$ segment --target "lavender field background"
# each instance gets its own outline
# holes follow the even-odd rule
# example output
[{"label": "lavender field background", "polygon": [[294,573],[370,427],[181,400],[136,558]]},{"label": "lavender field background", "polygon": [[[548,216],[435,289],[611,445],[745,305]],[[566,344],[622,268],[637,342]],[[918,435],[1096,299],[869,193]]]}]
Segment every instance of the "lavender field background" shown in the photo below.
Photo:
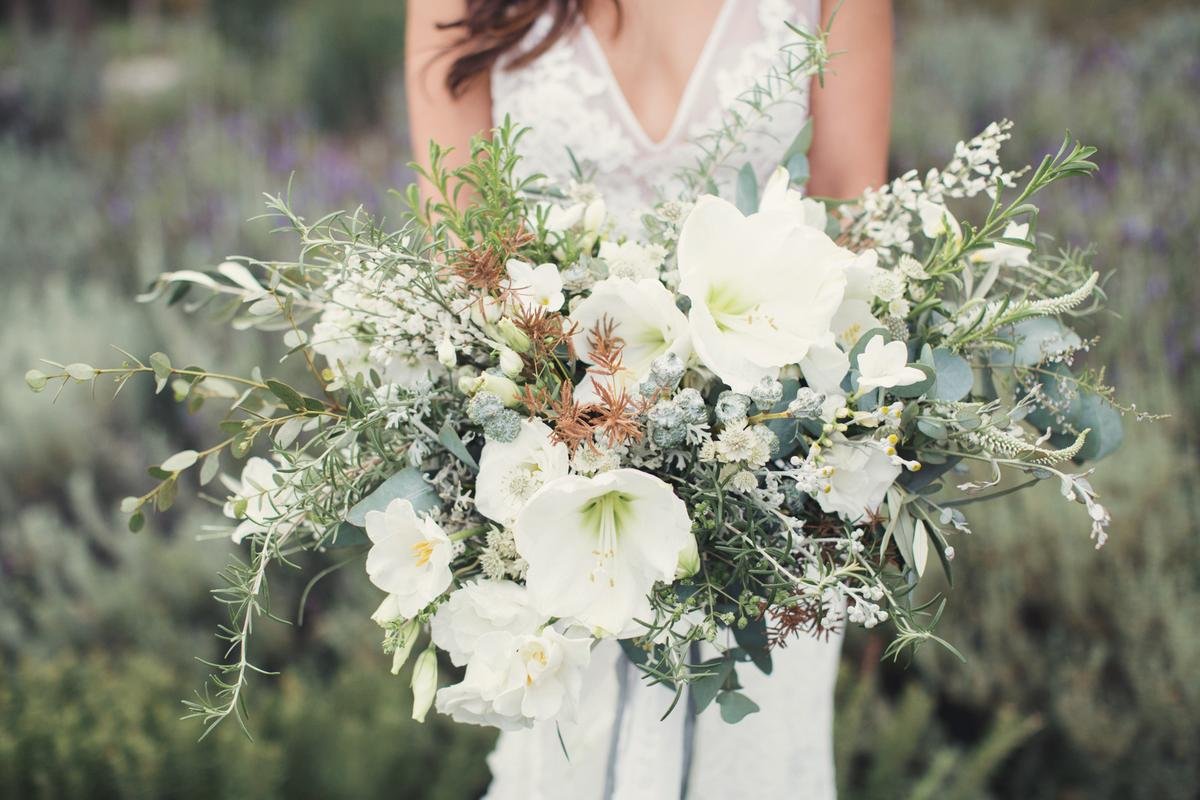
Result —
[{"label": "lavender field background", "polygon": [[[216,659],[221,608],[208,595],[230,545],[194,536],[220,509],[190,496],[135,535],[127,532],[116,501],[144,487],[146,465],[203,440],[204,427],[170,401],[130,387],[118,400],[70,390],[55,402],[30,394],[21,377],[40,357],[105,363],[119,360],[110,343],[143,355],[160,349],[189,362],[250,367],[282,355],[275,343],[161,306],[137,305],[132,298],[158,271],[208,266],[226,255],[286,256],[293,244],[260,219],[262,192],[291,188],[295,205],[309,216],[357,205],[396,219],[401,205],[386,191],[409,180],[402,77],[403,3],[398,0],[108,0],[11,0],[0,23],[0,615],[0,798],[466,798],[483,791],[490,733],[435,720],[422,727],[409,721],[407,678],[391,676],[369,613],[377,598],[363,575],[339,572],[309,597],[304,625],[263,624],[262,659],[286,673],[256,681],[248,701],[253,743],[232,725],[199,743],[179,704],[206,674],[193,655]],[[987,2],[968,5],[900,0],[893,169],[926,168],[946,161],[954,143],[1001,117],[1018,122],[1008,163],[1037,160],[1069,131],[1101,149],[1099,177],[1052,189],[1039,227],[1072,244],[1095,242],[1112,313],[1092,320],[1093,354],[1126,399],[1171,418],[1151,425],[1128,422],[1124,448],[1098,466],[1095,481],[1116,519],[1110,544],[1094,552],[1077,512],[1048,485],[974,518],[976,534],[957,544],[955,596],[940,632],[968,657],[965,665],[930,649],[908,664],[879,663],[886,633],[851,631],[845,651],[837,732],[839,776],[845,798],[1194,798],[1200,786],[1200,483],[1196,470],[1200,381],[1200,10],[1187,2]],[[305,576],[279,574],[272,599],[278,614],[293,620]]]}]

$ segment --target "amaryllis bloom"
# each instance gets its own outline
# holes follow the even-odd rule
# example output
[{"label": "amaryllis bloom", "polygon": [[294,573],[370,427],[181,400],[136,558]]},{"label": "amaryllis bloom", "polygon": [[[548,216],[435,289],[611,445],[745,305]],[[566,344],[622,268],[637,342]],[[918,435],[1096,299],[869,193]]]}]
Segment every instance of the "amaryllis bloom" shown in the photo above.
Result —
[{"label": "amaryllis bloom", "polygon": [[860,391],[910,385],[924,380],[927,376],[922,370],[908,366],[908,353],[906,343],[895,341],[885,344],[882,334],[877,334],[868,341],[864,349],[857,357],[857,366],[860,374],[858,386]]},{"label": "amaryllis bloom", "polygon": [[518,259],[511,259],[505,264],[509,278],[505,285],[520,305],[527,310],[541,309],[548,312],[558,311],[565,301],[561,276],[557,266],[552,263],[546,263],[536,266]]},{"label": "amaryllis bloom", "polygon": [[433,643],[446,652],[455,665],[464,666],[475,651],[478,639],[489,632],[503,630],[517,635],[534,633],[548,619],[532,607],[525,587],[511,581],[478,580],[464,584],[439,606],[431,621],[431,634]]},{"label": "amaryllis bloom", "polygon": [[390,594],[390,609],[404,618],[412,618],[449,587],[452,579],[450,564],[452,557],[452,543],[441,527],[428,516],[418,517],[410,501],[400,498],[391,501],[384,511],[369,511],[365,516],[365,529],[373,545],[367,555],[366,570],[371,582]]},{"label": "amaryllis bloom", "polygon": [[475,651],[468,664],[463,681],[437,691],[436,709],[459,722],[495,726],[505,731],[531,727],[535,722],[549,720],[573,721],[576,717],[584,670],[590,662],[591,637],[565,635],[549,627],[538,633],[517,635],[503,630],[486,633],[478,638]]},{"label": "amaryllis bloom", "polygon": [[[233,495],[224,505],[223,512],[228,518],[240,520],[232,535],[233,542],[239,543],[250,534],[269,531],[284,514],[288,506],[295,501],[295,490],[289,485],[278,486],[275,480],[276,466],[266,459],[259,457],[250,457],[245,463],[239,482],[222,475],[222,480]],[[245,505],[242,515],[238,517],[235,507],[242,501]]]},{"label": "amaryllis bloom", "polygon": [[544,484],[568,473],[570,456],[566,445],[550,440],[551,429],[544,423],[537,419],[522,421],[520,431],[513,441],[504,443],[490,438],[481,451],[475,494],[476,507],[481,514],[503,525],[510,525],[525,504]]},{"label": "amaryllis bloom", "polygon": [[635,618],[646,619],[651,611],[647,595],[656,581],[673,581],[681,556],[688,554],[695,543],[686,506],[663,480],[635,469],[623,468],[601,473],[593,477],[567,476],[546,484],[529,502],[515,520],[514,529],[516,548],[528,564],[525,582],[535,606],[547,616],[577,620],[600,635],[629,635]]},{"label": "amaryllis bloom", "polygon": [[735,391],[746,392],[763,377],[775,377],[781,368],[803,360],[812,345],[830,332],[831,321],[842,301],[846,285],[846,267],[856,259],[853,253],[836,245],[824,232],[803,224],[791,213],[774,209],[744,216],[735,206],[714,196],[701,197],[683,224],[678,245],[679,291],[690,299],[689,321],[696,355]]},{"label": "amaryllis bloom", "polygon": [[790,187],[790,175],[785,167],[780,166],[771,174],[762,191],[759,204],[759,211],[785,211],[792,214],[804,224],[822,231],[826,228],[827,214],[824,204],[816,200],[804,197],[802,193]]},{"label": "amaryllis bloom", "polygon": [[596,394],[592,384],[598,379],[613,384],[612,388],[632,388],[649,374],[652,361],[669,352],[673,352],[685,361],[691,356],[687,317],[676,307],[674,296],[659,281],[652,279],[635,281],[622,278],[609,278],[596,284],[590,293],[569,316],[579,329],[573,338],[574,351],[585,361],[593,362],[589,337],[595,328],[607,322],[613,324],[613,334],[622,340],[621,360],[622,368],[616,375],[599,377],[592,372],[580,384],[575,393],[576,399],[582,402],[595,401]]},{"label": "amaryllis bloom", "polygon": [[828,492],[817,491],[815,497],[822,510],[827,513],[835,513],[852,523],[877,510],[883,501],[887,491],[902,471],[901,467],[893,463],[881,448],[870,442],[854,441],[836,433],[831,447],[826,451],[821,465],[832,468]]}]

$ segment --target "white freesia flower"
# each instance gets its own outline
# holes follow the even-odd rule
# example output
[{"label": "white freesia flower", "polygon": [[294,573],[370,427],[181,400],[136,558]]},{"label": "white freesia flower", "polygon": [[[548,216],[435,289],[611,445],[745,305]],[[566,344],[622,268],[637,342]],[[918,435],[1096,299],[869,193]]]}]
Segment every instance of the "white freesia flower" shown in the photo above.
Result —
[{"label": "white freesia flower", "polygon": [[825,393],[840,391],[840,386],[850,367],[849,357],[845,351],[839,347],[832,332],[813,343],[805,357],[799,361],[799,365],[807,385],[815,390]]},{"label": "white freesia flower", "polygon": [[663,480],[635,469],[624,468],[603,472],[593,477],[567,476],[547,484],[534,496],[517,517],[514,528],[517,549],[528,564],[526,583],[535,606],[547,616],[575,619],[602,635],[622,635],[636,618],[646,619],[651,609],[646,596],[656,581],[673,581],[681,555],[690,550],[694,541],[686,506]]},{"label": "white freesia flower", "polygon": [[547,620],[529,604],[527,589],[511,581],[479,580],[467,583],[450,595],[447,601],[440,605],[431,622],[432,642],[447,653],[453,663],[458,666],[464,666],[475,651],[478,640],[486,634],[495,631],[506,631],[516,635],[533,633]]},{"label": "white freesia flower", "polygon": [[547,627],[541,633],[516,635],[507,631],[493,631],[479,637],[462,682],[439,690],[436,697],[436,709],[459,722],[497,727],[503,730],[517,730],[530,727],[536,722],[552,720],[573,721],[577,713],[584,669],[590,661],[591,637],[567,636]]},{"label": "white freesia flower", "polygon": [[933,239],[939,236],[944,235],[956,240],[962,237],[960,225],[945,205],[934,202],[922,196],[918,201],[917,210],[921,220],[922,231],[926,237]]},{"label": "white freesia flower", "polygon": [[295,489],[286,483],[282,486],[277,485],[275,479],[277,468],[269,461],[260,457],[250,457],[245,463],[239,482],[222,475],[222,481],[233,494],[223,507],[223,514],[232,519],[239,519],[235,507],[244,501],[245,507],[238,524],[232,535],[233,542],[240,543],[248,534],[268,532],[285,513],[287,508],[296,498]]},{"label": "white freesia flower", "polygon": [[908,353],[906,344],[897,340],[885,344],[883,335],[877,334],[870,339],[862,352],[858,355],[857,364],[859,371],[859,390],[863,392],[878,388],[889,388],[914,384],[926,379],[926,375],[922,370],[908,366]]},{"label": "white freesia flower", "polygon": [[399,497],[392,501],[384,511],[368,511],[365,517],[365,529],[373,545],[367,555],[366,570],[371,582],[394,597],[392,608],[405,618],[412,618],[447,589],[451,582],[452,543],[441,527],[428,516],[418,517],[410,501]]},{"label": "white freesia flower", "polygon": [[[1002,266],[1028,266],[1031,252],[1029,248],[997,241],[992,247],[971,254],[971,259],[977,263],[995,264]],[[1009,222],[1002,234],[1002,238],[1016,240],[1029,240],[1029,223],[1018,224]]]},{"label": "white freesia flower", "polygon": [[833,438],[833,445],[824,452],[823,466],[832,467],[832,474],[828,479],[830,488],[829,492],[817,492],[815,496],[823,512],[838,514],[849,522],[856,522],[880,506],[887,491],[902,471],[880,448],[869,442],[855,442],[837,433]]},{"label": "white freesia flower", "polygon": [[558,311],[564,303],[562,280],[557,265],[549,262],[536,266],[518,259],[510,259],[506,265],[508,279],[504,287],[510,291],[520,305],[527,310],[541,309],[550,312]]},{"label": "white freesia flower", "polygon": [[808,226],[824,231],[826,227],[827,213],[823,203],[803,196],[801,192],[790,188],[790,175],[785,167],[779,166],[774,171],[763,188],[759,204],[759,211],[784,211],[795,215],[799,221]]},{"label": "white freesia flower", "polygon": [[633,241],[618,243],[610,241],[604,241],[600,243],[599,255],[608,265],[610,278],[626,278],[630,280],[657,279],[660,267],[666,255],[666,250],[659,245],[642,245]]},{"label": "white freesia flower", "polygon": [[[605,321],[613,323],[613,333],[625,342],[621,352],[622,369],[614,376],[603,376],[603,380],[613,383],[613,388],[631,388],[648,375],[652,361],[669,352],[674,352],[686,362],[691,354],[687,317],[675,306],[674,296],[659,281],[651,279],[636,281],[620,278],[610,278],[596,284],[590,293],[570,315],[571,321],[577,325],[578,331],[573,338],[574,351],[585,361],[592,362],[589,336],[595,327]],[[576,389],[575,398],[581,402],[596,401],[594,382],[599,378],[590,372]]]},{"label": "white freesia flower", "polygon": [[551,429],[544,423],[537,419],[522,421],[520,432],[512,442],[504,442],[488,439],[480,455],[475,495],[476,506],[481,514],[503,525],[510,525],[528,500],[546,483],[567,474],[569,466],[569,451],[565,445],[550,439]]},{"label": "white freesia flower", "polygon": [[846,285],[845,268],[856,256],[837,245],[823,232],[797,222],[790,213],[770,211],[744,216],[731,203],[706,195],[695,206],[682,226],[678,247],[680,292],[691,299],[689,315],[693,346],[700,360],[736,391],[746,392],[763,377],[775,377],[781,367],[801,361],[813,344],[829,332],[831,320],[842,301]]}]

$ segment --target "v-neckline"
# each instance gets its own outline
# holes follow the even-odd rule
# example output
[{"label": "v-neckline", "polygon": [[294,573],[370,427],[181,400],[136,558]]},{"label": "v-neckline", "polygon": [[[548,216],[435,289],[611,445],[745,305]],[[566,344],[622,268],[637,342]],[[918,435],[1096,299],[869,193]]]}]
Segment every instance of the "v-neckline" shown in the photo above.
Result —
[{"label": "v-neckline", "polygon": [[587,20],[582,21],[581,34],[599,64],[611,94],[632,133],[647,149],[658,150],[670,144],[678,135],[699,87],[701,76],[706,72],[721,39],[729,17],[738,0],[724,0],[688,77],[667,131],[661,139],[656,141],[648,133],[645,126],[635,113],[624,90],[618,80],[607,55]]}]

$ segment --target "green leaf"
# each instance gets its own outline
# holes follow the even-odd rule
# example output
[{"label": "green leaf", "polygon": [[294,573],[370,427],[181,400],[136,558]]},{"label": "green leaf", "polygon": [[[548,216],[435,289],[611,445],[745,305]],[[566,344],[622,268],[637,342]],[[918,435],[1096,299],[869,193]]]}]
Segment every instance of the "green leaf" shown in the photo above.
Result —
[{"label": "green leaf", "polygon": [[697,678],[689,683],[689,694],[695,711],[698,715],[715,699],[727,680],[733,673],[735,664],[732,659],[727,657],[723,657],[703,662],[699,665],[693,665],[692,670],[712,673],[703,677]]},{"label": "green leaf", "polygon": [[[1090,429],[1083,447],[1078,455],[1079,460],[1094,461],[1104,457],[1118,449],[1123,440],[1123,422],[1119,411],[1101,397],[1088,392],[1080,397],[1078,410],[1075,416],[1075,427],[1079,430]],[[1074,438],[1063,434],[1061,447],[1067,444]]]},{"label": "green leaf", "polygon": [[796,184],[802,184],[806,183],[810,176],[810,170],[808,158],[804,153],[797,153],[789,158],[785,163],[786,168],[789,176],[790,182]]},{"label": "green leaf", "polygon": [[198,453],[194,450],[185,450],[172,455],[161,464],[160,468],[167,472],[177,473],[190,467],[195,464],[198,459]]},{"label": "green leaf", "polygon": [[144,526],[145,520],[145,516],[140,510],[131,516],[128,522],[128,529],[134,533],[138,533]]},{"label": "green leaf", "polygon": [[174,503],[177,493],[177,480],[173,477],[163,482],[163,483],[155,495],[155,503],[156,509],[160,512],[164,512],[170,508]]},{"label": "green leaf", "polygon": [[736,623],[730,626],[737,644],[744,650],[752,662],[765,674],[770,675],[773,668],[772,659],[769,647],[766,620],[761,616],[757,619],[748,620],[745,628],[739,627]]},{"label": "green leaf", "polygon": [[456,431],[445,423],[439,433],[439,442],[461,461],[478,473],[479,468],[478,464]]},{"label": "green leaf", "polygon": [[342,522],[337,527],[332,538],[325,546],[332,548],[341,548],[369,544],[370,540],[363,528],[347,522]]},{"label": "green leaf", "polygon": [[936,399],[946,401],[959,401],[968,395],[974,383],[973,371],[966,359],[944,348],[939,348],[933,351],[933,364],[936,374],[931,396]]},{"label": "green leaf", "polygon": [[730,724],[735,724],[750,714],[760,710],[759,706],[744,694],[732,691],[724,691],[717,698],[717,702],[720,708],[721,719]]},{"label": "green leaf", "polygon": [[32,369],[25,374],[25,381],[27,385],[33,392],[42,392],[47,384],[48,376],[40,370]]},{"label": "green leaf", "polygon": [[287,408],[292,411],[297,413],[305,411],[305,405],[303,397],[295,390],[286,384],[274,379],[268,379],[265,382],[270,392],[277,398],[284,403]]},{"label": "green leaf", "polygon": [[382,511],[393,501],[399,499],[408,499],[418,515],[439,508],[442,504],[440,499],[426,481],[420,471],[412,467],[408,467],[393,475],[352,507],[346,517],[346,521],[364,528],[366,513],[370,511]]},{"label": "green leaf", "polygon": [[204,458],[199,473],[199,482],[201,486],[206,485],[214,479],[219,471],[220,463],[219,452],[213,452]]},{"label": "green leaf", "polygon": [[810,150],[813,137],[813,131],[811,119],[808,119],[804,124],[785,152],[780,162],[785,165],[796,155],[801,154],[805,154]]},{"label": "green leaf", "polygon": [[757,212],[759,203],[759,191],[757,177],[751,164],[746,162],[738,172],[736,188],[736,205],[741,212],[747,215]]},{"label": "green leaf", "polygon": [[83,363],[73,363],[65,366],[65,372],[72,378],[78,381],[85,381],[93,379],[96,375],[96,369],[90,365]]},{"label": "green leaf", "polygon": [[156,383],[156,394],[162,391],[166,385],[172,373],[172,366],[169,357],[165,354],[161,352],[155,352],[149,357],[148,361],[154,372]]}]

